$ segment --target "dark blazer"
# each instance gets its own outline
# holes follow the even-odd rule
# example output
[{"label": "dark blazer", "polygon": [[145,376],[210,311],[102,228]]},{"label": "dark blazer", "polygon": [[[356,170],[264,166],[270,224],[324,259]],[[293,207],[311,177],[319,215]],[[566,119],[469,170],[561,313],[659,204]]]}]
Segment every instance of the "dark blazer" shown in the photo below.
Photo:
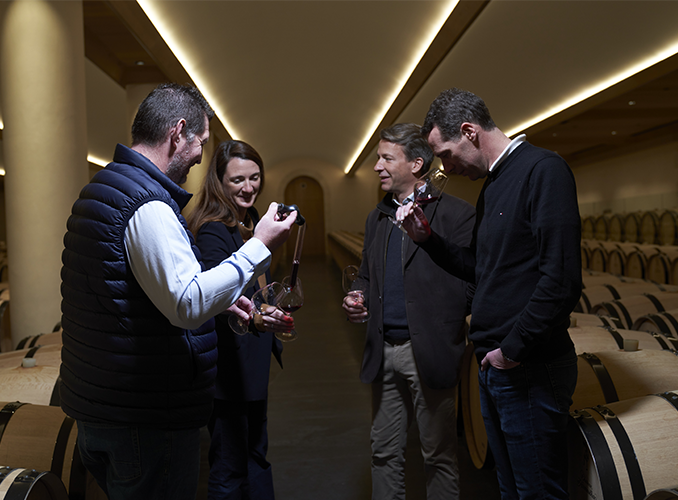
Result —
[{"label": "dark blazer", "polygon": [[[435,389],[451,388],[458,383],[461,361],[465,347],[465,319],[467,314],[466,283],[453,276],[436,265],[427,253],[418,247],[409,237],[404,237],[403,268],[407,318],[414,355],[421,378],[428,387]],[[384,265],[389,236],[395,230],[394,236],[400,237],[399,231],[388,218],[396,212],[389,193],[369,215],[366,222],[362,264],[360,274],[369,280],[367,303],[370,312],[360,380],[369,384],[377,378],[382,364],[384,342],[382,300],[384,277]],[[433,230],[439,235],[462,246],[470,244],[475,218],[475,210],[471,205],[460,199],[444,194],[438,201],[423,208]]]},{"label": "dark blazer", "polygon": [[[270,332],[257,332],[252,325],[249,331],[256,331],[242,336],[233,333],[228,324],[228,317],[224,314],[216,317],[216,329],[218,336],[218,368],[216,384],[216,398],[234,401],[254,401],[267,399],[271,352],[281,366],[282,343]],[[201,251],[204,264],[209,269],[216,266],[240,248],[244,243],[237,227],[228,227],[220,222],[208,222],[201,227],[196,236],[196,242]],[[249,212],[251,218],[256,224],[260,218],[253,207]],[[251,297],[255,291],[255,287],[249,287],[244,295]],[[270,274],[267,270],[266,277],[270,283]]]}]

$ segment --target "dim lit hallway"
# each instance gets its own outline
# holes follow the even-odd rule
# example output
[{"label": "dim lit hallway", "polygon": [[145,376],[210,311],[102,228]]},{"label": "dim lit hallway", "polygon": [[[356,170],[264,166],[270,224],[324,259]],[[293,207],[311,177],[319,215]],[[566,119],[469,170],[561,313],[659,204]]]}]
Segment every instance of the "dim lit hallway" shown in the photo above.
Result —
[{"label": "dim lit hallway", "polygon": [[[299,337],[297,341],[285,344],[283,358],[285,369],[273,366],[269,395],[269,460],[273,465],[276,500],[369,500],[371,491],[369,435],[370,423],[370,386],[361,383],[358,377],[365,327],[347,322],[340,306],[343,296],[339,269],[330,260],[303,257],[299,272],[304,288],[305,306],[294,314]],[[460,436],[460,465],[463,499],[491,500],[500,498],[494,471],[480,471],[473,468]],[[414,424],[408,439],[407,476],[408,500],[425,500],[423,466]],[[203,431],[203,473],[197,499],[206,499],[206,449],[208,445],[208,433]],[[286,273],[286,266],[280,266],[277,273]]]}]

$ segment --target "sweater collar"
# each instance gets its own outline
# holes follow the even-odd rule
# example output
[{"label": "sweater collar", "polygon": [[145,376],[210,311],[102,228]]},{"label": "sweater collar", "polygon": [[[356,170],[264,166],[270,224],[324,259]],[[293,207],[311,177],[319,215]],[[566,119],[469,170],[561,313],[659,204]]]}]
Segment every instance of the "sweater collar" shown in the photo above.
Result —
[{"label": "sweater collar", "polygon": [[526,134],[521,134],[512,140],[492,164],[489,169],[489,175],[493,178],[497,173],[500,166],[509,155],[519,146],[526,141]]},{"label": "sweater collar", "polygon": [[121,144],[117,144],[114,155],[113,162],[118,163],[122,163],[134,166],[143,170],[169,192],[170,196],[172,197],[182,210],[193,196],[171,180],[152,162],[145,156]]}]

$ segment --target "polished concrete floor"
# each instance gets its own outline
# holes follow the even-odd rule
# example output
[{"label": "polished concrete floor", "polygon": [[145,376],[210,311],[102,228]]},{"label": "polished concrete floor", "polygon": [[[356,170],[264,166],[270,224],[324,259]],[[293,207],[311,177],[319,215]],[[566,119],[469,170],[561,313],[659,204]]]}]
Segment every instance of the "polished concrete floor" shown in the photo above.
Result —
[{"label": "polished concrete floor", "polygon": [[[294,314],[299,339],[284,345],[284,370],[273,364],[269,394],[269,460],[273,466],[276,500],[369,500],[371,491],[369,430],[370,426],[370,387],[360,382],[358,377],[364,337],[364,326],[348,323],[340,306],[343,296],[339,269],[330,260],[305,258],[301,264],[299,274],[303,284],[305,296],[305,306]],[[492,500],[499,498],[495,472],[491,470],[477,470],[471,462],[460,431],[459,455],[462,499]],[[425,496],[423,466],[415,424],[409,432],[406,476],[408,500],[424,500]],[[198,499],[206,499],[207,462],[204,457]],[[209,437],[205,430],[202,457],[206,456]]]}]

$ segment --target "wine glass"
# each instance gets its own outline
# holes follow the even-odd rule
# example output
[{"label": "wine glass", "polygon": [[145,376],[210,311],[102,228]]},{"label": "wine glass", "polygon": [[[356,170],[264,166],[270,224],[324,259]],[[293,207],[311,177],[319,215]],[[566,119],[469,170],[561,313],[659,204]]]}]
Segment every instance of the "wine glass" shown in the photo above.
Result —
[{"label": "wine glass", "polygon": [[[357,266],[353,265],[349,265],[342,271],[342,284],[345,293],[350,296],[358,303],[365,306],[365,300],[364,295],[367,290],[367,281],[359,275],[359,270]],[[369,318],[369,311],[367,315],[361,322],[366,322]]]},{"label": "wine glass", "polygon": [[[284,292],[284,288],[281,283],[273,282],[258,290],[251,298],[254,313],[259,314],[265,314],[268,305],[274,307],[278,296],[281,296]],[[248,333],[249,329],[249,322],[245,323],[237,315],[229,315],[228,321],[232,331],[238,335],[244,335]]]},{"label": "wine glass", "polygon": [[[291,286],[291,278],[288,276],[283,279],[282,284],[283,290],[276,297],[276,301],[275,306],[282,310],[285,314],[290,315],[303,306],[304,300],[304,295],[300,279],[296,277],[294,286]],[[285,343],[296,339],[298,335],[294,329],[289,332],[276,332],[274,336]]]},{"label": "wine glass", "polygon": [[[432,168],[414,184],[414,199],[413,208],[433,203],[437,200],[443,192],[448,179],[444,172],[438,168]],[[398,221],[394,218],[389,219],[399,228],[404,231],[402,226],[402,222]]]}]

